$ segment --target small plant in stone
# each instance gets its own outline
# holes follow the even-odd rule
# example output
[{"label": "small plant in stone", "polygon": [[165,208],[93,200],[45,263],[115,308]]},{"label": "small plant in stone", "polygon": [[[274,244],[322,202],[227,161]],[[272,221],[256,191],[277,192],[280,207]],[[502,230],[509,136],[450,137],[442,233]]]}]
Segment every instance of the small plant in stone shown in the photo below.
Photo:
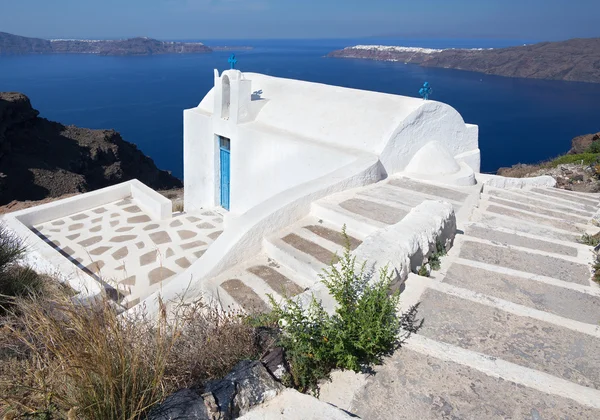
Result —
[{"label": "small plant in stone", "polygon": [[592,235],[587,234],[587,233],[583,234],[579,240],[580,243],[594,247],[598,246],[600,243],[600,231],[598,234]]},{"label": "small plant in stone", "polygon": [[424,264],[420,266],[417,272],[418,275],[424,277],[429,277],[430,275],[430,267],[428,264]]},{"label": "small plant in stone", "polygon": [[338,368],[359,371],[367,369],[374,364],[380,363],[383,356],[392,352],[400,343],[400,330],[406,322],[404,317],[398,314],[399,292],[390,293],[392,277],[385,268],[375,280],[366,270],[366,264],[358,265],[355,257],[351,254],[349,242],[344,228],[342,232],[346,239],[346,246],[338,265],[331,265],[320,277],[337,304],[335,312],[331,315],[323,308],[322,303],[313,297],[308,307],[304,307],[297,300],[287,299],[281,305],[271,297],[274,315],[278,319],[281,332],[279,343],[285,350],[291,369],[291,378],[294,386],[303,391],[314,389],[319,379],[327,378],[332,369]]},{"label": "small plant in stone", "polygon": [[430,265],[431,269],[436,271],[440,269],[441,265],[441,257],[445,256],[447,253],[445,248],[442,243],[438,240],[436,243],[436,250],[429,258],[428,262]]}]

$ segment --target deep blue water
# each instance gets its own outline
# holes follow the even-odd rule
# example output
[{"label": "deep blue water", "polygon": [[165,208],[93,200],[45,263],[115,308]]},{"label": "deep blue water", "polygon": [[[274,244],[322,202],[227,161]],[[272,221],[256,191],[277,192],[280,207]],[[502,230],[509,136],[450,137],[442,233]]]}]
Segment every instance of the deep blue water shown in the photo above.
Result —
[{"label": "deep blue water", "polygon": [[[600,131],[600,84],[592,84],[505,78],[455,70],[422,68],[398,63],[323,58],[325,54],[334,49],[357,44],[379,44],[433,47],[499,47],[521,44],[528,41],[478,40],[408,40],[367,38],[354,40],[292,40],[246,41],[242,40],[212,41],[208,45],[254,45],[254,50],[237,53],[240,70],[383,92],[414,96],[424,81],[429,81],[434,91],[432,98],[449,104],[457,109],[467,122],[479,125],[482,156],[482,171],[488,172],[517,163],[533,163],[564,153],[569,149],[571,138],[577,135]],[[227,69],[228,52],[200,55],[172,55],[141,57],[101,57],[89,55],[53,55],[0,57],[0,91],[19,91],[28,95],[44,118],[91,128],[115,128],[127,140],[136,144],[162,168],[170,170],[177,176],[182,177],[182,111],[199,103],[213,83],[213,68]]]}]

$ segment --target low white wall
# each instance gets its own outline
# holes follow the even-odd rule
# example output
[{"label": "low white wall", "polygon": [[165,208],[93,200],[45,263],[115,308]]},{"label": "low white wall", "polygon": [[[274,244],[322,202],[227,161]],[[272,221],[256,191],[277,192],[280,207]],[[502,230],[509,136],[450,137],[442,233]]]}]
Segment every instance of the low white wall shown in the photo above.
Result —
[{"label": "low white wall", "polygon": [[[377,157],[366,155],[340,169],[322,177],[292,188],[265,201],[237,218],[233,219],[228,227],[218,239],[211,245],[203,256],[184,272],[178,275],[162,288],[162,290],[151,295],[142,302],[149,314],[157,313],[159,296],[166,302],[178,299],[186,290],[191,296],[206,292],[211,295],[213,291],[204,289],[203,281],[212,278],[261,251],[263,238],[270,235],[299,220],[309,214],[311,203],[321,198],[337,192],[374,183],[382,179],[385,175]],[[135,307],[130,311],[136,311]]]},{"label": "low white wall", "polygon": [[168,199],[147,186],[138,180],[133,180],[128,182],[130,189],[132,198],[137,202],[137,204],[153,217],[159,220],[164,220],[172,218],[172,202]]},{"label": "low white wall", "polygon": [[83,211],[125,198],[131,196],[131,190],[128,183],[122,183],[120,184],[83,194],[56,201],[15,212],[9,214],[9,216],[17,218],[20,222],[29,227],[72,214]]},{"label": "low white wall", "polygon": [[71,261],[69,256],[61,253],[46,242],[32,231],[33,226],[120,200],[126,198],[134,198],[139,205],[153,217],[163,220],[171,217],[171,202],[161,195],[137,180],[132,180],[123,183],[30,208],[6,214],[0,220],[7,228],[21,239],[27,248],[26,263],[38,272],[51,275],[64,282],[82,295],[77,298],[83,300],[101,293],[105,288],[96,279],[80,269]]},{"label": "low white wall", "polygon": [[498,188],[515,188],[524,189],[538,187],[554,187],[556,184],[556,180],[550,176],[543,176],[524,178],[513,178],[487,174],[478,174],[478,179],[483,182],[484,186],[487,185]]}]

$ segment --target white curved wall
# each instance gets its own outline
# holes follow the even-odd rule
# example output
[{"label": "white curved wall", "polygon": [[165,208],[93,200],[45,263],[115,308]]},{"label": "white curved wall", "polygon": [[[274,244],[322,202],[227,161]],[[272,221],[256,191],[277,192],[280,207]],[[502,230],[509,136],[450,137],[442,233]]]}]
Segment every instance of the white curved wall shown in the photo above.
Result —
[{"label": "white curved wall", "polygon": [[[453,108],[443,103],[432,101],[424,101],[423,105],[408,116],[390,137],[387,143],[380,153],[380,159],[387,173],[391,174],[403,171],[418,151],[429,142],[436,142],[446,148],[448,152],[458,160],[467,163],[475,172],[479,172],[479,157],[478,140],[476,126],[467,126],[459,113]],[[428,163],[434,165],[434,161]],[[462,155],[463,159],[459,159]]]}]

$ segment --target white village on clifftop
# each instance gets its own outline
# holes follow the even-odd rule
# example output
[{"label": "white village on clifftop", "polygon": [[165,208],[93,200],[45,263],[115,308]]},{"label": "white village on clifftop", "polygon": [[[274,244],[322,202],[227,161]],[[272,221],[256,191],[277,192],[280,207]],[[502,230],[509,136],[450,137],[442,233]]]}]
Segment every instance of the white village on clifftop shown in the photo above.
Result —
[{"label": "white village on clifftop", "polygon": [[[269,295],[278,300],[290,295],[307,302],[314,295],[331,312],[335,304],[318,276],[344,249],[344,226],[354,255],[375,269],[387,266],[394,270],[394,286],[401,290],[401,311],[417,303],[425,325],[371,376],[337,371],[314,402],[301,409],[327,412],[327,418],[350,418],[346,411],[368,419],[393,418],[392,412],[408,419],[442,418],[456,406],[469,418],[505,418],[508,408],[520,418],[540,418],[531,405],[543,406],[546,418],[600,418],[600,287],[592,281],[593,249],[577,241],[582,235],[596,233],[600,195],[558,190],[552,177],[514,179],[480,173],[479,128],[465,121],[454,108],[441,102],[241,72],[233,69],[214,73],[214,86],[194,108],[184,110],[184,211],[173,212],[170,200],[136,180],[4,215],[3,223],[29,245],[27,262],[38,271],[55,274],[77,291],[82,303],[108,290],[123,312],[144,308],[150,315],[159,310],[159,297],[166,303],[202,299],[248,313],[269,311]],[[246,418],[271,418],[268,411],[294,408],[285,393]],[[440,243],[447,251],[438,270],[430,270],[428,260]],[[292,410],[284,418],[308,418]]]}]

